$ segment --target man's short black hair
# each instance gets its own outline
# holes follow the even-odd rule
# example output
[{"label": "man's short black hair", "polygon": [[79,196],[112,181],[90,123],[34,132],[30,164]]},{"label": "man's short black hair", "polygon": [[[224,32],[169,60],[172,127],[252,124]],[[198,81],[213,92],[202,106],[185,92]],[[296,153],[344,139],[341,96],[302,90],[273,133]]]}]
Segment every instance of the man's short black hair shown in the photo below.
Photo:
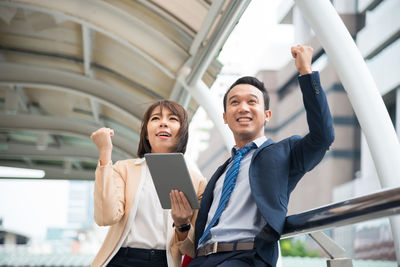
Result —
[{"label": "man's short black hair", "polygon": [[256,78],[251,76],[244,76],[235,81],[229,88],[226,92],[223,99],[224,112],[226,112],[226,106],[227,96],[231,89],[237,85],[242,84],[248,84],[253,86],[259,89],[263,94],[264,100],[265,110],[269,110],[269,102],[270,100],[268,92],[264,85],[264,83],[260,81]]}]

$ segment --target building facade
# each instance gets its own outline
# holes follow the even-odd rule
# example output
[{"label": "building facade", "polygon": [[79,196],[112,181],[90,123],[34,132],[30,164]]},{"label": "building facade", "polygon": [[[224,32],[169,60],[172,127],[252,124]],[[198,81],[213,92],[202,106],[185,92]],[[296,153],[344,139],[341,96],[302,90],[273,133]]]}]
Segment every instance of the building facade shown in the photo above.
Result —
[{"label": "building facade", "polygon": [[[298,213],[314,208],[380,190],[379,180],[366,142],[354,111],[340,80],[317,38],[292,1],[281,1],[277,16],[280,23],[293,25],[295,43],[308,44],[314,48],[313,69],[320,71],[321,81],[326,94],[334,122],[335,132],[335,140],[321,163],[313,170],[305,175],[293,192],[290,200],[288,214]],[[332,2],[356,43],[380,91],[390,116],[398,132],[400,128],[400,26],[400,0],[337,0]],[[309,131],[297,79],[298,73],[292,61],[278,70],[261,70],[255,75],[265,83],[270,93],[272,117],[266,128],[265,133],[268,138],[278,141],[294,134],[304,135]],[[352,258],[369,259],[395,260],[395,250],[387,218],[353,226],[337,228],[331,233],[335,240],[343,246]],[[223,146],[218,133],[214,131],[211,135],[210,148],[199,157],[198,164],[204,175],[209,178],[213,172],[230,154]]]}]

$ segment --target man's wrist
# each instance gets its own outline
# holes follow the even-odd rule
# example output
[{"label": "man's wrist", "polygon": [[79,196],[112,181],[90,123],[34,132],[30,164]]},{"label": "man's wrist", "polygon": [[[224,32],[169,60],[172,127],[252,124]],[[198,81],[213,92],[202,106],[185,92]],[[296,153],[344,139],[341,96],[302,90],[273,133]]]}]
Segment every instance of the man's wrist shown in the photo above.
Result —
[{"label": "man's wrist", "polygon": [[300,75],[304,75],[311,74],[312,73],[312,69],[310,68],[303,68],[305,69],[300,69],[299,71]]}]

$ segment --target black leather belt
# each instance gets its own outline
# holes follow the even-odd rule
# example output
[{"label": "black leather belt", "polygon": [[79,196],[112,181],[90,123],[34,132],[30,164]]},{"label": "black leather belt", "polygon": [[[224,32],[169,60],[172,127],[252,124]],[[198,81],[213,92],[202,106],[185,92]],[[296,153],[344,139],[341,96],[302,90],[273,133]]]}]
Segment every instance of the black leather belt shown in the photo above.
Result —
[{"label": "black leather belt", "polygon": [[214,253],[223,252],[228,252],[246,250],[253,250],[254,248],[254,242],[225,242],[221,243],[215,242],[198,249],[197,256],[206,256]]},{"label": "black leather belt", "polygon": [[125,247],[121,247],[118,252],[117,254],[122,255],[120,256],[131,257],[136,259],[149,260],[161,260],[165,259],[166,261],[166,250],[147,249],[135,248]]}]

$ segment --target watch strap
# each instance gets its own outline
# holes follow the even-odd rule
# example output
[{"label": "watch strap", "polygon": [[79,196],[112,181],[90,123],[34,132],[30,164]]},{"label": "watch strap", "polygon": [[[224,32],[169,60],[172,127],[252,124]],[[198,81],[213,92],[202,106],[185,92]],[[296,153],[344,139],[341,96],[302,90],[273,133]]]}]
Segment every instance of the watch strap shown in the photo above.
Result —
[{"label": "watch strap", "polygon": [[177,227],[174,223],[173,226],[174,227],[180,232],[186,232],[190,230],[191,226],[191,224],[189,223],[185,224],[182,225],[178,226]]}]

